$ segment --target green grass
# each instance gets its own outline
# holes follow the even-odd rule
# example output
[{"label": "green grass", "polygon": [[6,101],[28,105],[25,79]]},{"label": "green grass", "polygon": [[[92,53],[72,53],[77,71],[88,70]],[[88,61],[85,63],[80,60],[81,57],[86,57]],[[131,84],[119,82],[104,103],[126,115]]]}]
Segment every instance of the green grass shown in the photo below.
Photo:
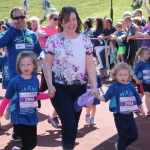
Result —
[{"label": "green grass", "polygon": [[[91,17],[99,17],[110,16],[110,1],[112,0],[50,0],[51,4],[59,11],[62,7],[68,5],[76,7],[78,11],[80,17],[83,22],[88,18]],[[128,11],[132,11],[137,8],[135,7],[133,8],[129,5],[131,5],[132,0],[113,0],[113,5],[114,19],[114,23],[119,19],[121,19],[124,11],[130,10]],[[6,17],[9,17],[9,13],[12,7],[13,8],[15,6],[23,6],[23,0],[0,0],[0,19],[2,19]],[[28,13],[29,17],[34,16],[38,16],[42,21],[44,12],[41,5],[42,0],[28,0],[29,5],[30,7]],[[143,5],[141,8],[143,10],[145,18],[146,17],[149,16],[148,15]],[[45,19],[43,22],[43,25],[49,24],[48,23]]]}]

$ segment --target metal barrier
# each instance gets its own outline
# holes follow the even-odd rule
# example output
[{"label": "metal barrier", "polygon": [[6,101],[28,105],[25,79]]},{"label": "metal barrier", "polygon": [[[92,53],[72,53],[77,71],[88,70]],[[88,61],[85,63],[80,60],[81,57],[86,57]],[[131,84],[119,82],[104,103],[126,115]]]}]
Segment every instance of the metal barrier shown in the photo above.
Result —
[{"label": "metal barrier", "polygon": [[[127,47],[126,51],[125,58],[130,65],[133,66],[133,64],[136,53],[140,47],[144,47],[142,46],[150,48],[150,38],[135,38],[137,39],[130,40],[128,44],[125,46]],[[109,65],[108,56],[107,50],[108,44],[107,46],[108,40],[104,40],[105,42],[105,49],[106,65],[106,69],[110,69]],[[97,40],[97,38],[91,38],[91,41]]]}]

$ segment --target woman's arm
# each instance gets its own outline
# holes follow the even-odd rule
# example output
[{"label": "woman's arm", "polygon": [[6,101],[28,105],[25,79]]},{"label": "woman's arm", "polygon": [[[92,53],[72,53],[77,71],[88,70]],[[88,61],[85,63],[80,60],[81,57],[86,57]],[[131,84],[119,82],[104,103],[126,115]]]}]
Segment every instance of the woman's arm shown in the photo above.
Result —
[{"label": "woman's arm", "polygon": [[98,93],[97,86],[96,77],[96,73],[95,66],[93,60],[93,56],[91,53],[90,55],[86,55],[86,64],[85,65],[88,76],[93,88],[92,91],[94,95],[94,97],[97,97]]},{"label": "woman's arm", "polygon": [[48,93],[50,97],[53,97],[55,95],[55,91],[56,91],[52,83],[52,67],[54,59],[54,55],[48,54],[46,54],[44,60],[44,69],[43,67],[44,74],[48,88]]}]

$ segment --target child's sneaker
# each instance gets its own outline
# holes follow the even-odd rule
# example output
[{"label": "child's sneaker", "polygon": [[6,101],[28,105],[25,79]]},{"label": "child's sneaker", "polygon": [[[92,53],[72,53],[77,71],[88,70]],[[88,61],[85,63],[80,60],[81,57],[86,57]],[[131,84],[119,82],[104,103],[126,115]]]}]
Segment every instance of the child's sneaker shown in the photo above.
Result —
[{"label": "child's sneaker", "polygon": [[90,124],[93,125],[97,124],[96,123],[93,117],[90,119]]},{"label": "child's sneaker", "polygon": [[147,113],[147,115],[150,115],[150,109]]},{"label": "child's sneaker", "polygon": [[116,150],[118,150],[118,143],[115,143],[115,146]]},{"label": "child's sneaker", "polygon": [[49,116],[48,119],[48,123],[51,123],[54,128],[61,128],[62,126],[61,122],[60,124],[58,118],[58,117]]},{"label": "child's sneaker", "polygon": [[6,111],[4,115],[5,119],[8,120],[10,119],[10,115],[11,115],[10,111]]},{"label": "child's sneaker", "polygon": [[20,148],[15,146],[15,147],[12,148],[12,150],[22,150]]},{"label": "child's sneaker", "polygon": [[85,116],[85,120],[87,124],[90,124],[91,120],[90,122],[90,114],[86,114]]},{"label": "child's sneaker", "polygon": [[21,141],[21,139],[15,129],[13,127],[12,140],[18,142],[16,141]]}]

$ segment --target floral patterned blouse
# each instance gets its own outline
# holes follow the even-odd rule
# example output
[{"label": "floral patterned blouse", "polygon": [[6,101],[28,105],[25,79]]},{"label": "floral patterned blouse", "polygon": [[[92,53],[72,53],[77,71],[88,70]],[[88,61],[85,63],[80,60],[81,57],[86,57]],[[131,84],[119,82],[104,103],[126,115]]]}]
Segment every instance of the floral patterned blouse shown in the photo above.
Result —
[{"label": "floral patterned blouse", "polygon": [[70,39],[66,38],[59,33],[49,37],[46,43],[45,52],[50,54],[53,55],[54,55],[54,61],[52,67],[52,77],[53,82],[65,85],[83,85],[87,83],[87,79],[85,67],[86,55],[89,55],[93,53],[93,46],[90,40],[87,35],[80,33],[78,37],[74,39]]}]

